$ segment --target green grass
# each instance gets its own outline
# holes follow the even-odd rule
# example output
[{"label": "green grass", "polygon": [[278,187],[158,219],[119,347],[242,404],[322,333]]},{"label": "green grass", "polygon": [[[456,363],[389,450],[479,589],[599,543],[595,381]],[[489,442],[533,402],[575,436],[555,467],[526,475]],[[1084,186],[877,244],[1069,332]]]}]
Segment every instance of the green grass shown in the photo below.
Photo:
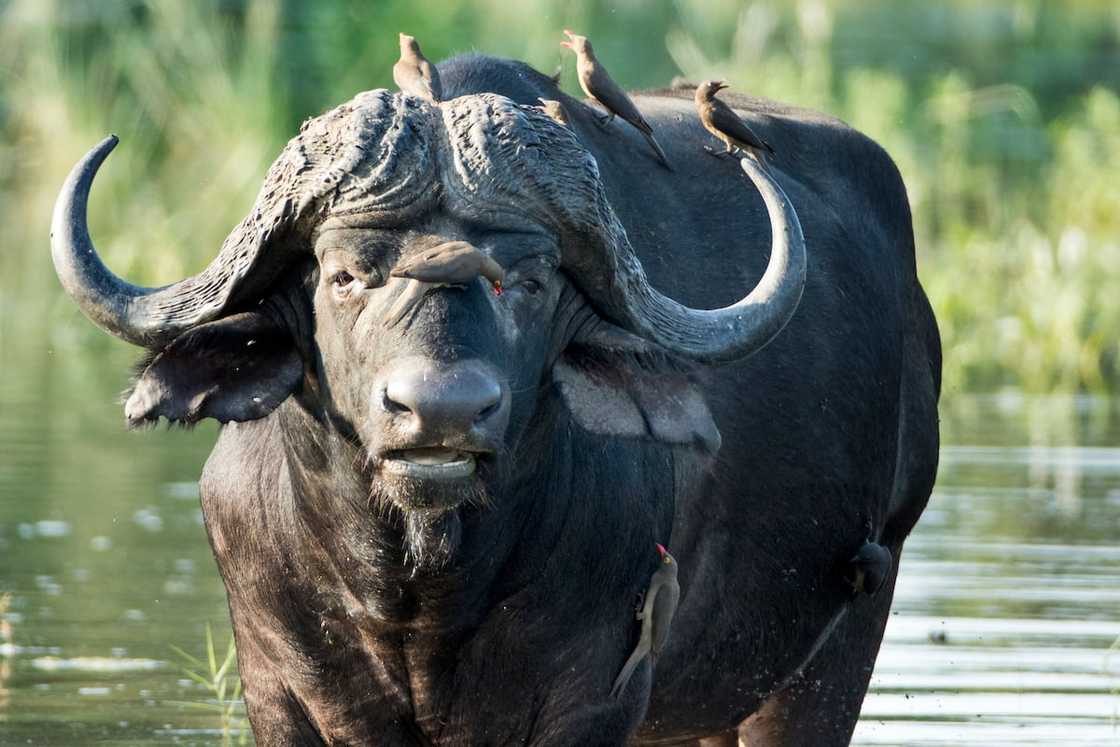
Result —
[{"label": "green grass", "polygon": [[591,0],[473,0],[427,5],[395,0],[379,3],[287,3],[276,0],[78,3],[13,0],[0,6],[0,238],[0,321],[18,311],[21,333],[57,335],[61,322],[73,323],[73,308],[60,296],[46,257],[45,236],[55,191],[75,159],[108,132],[118,132],[123,142],[100,176],[91,211],[93,233],[112,268],[141,283],[160,284],[201,268],[251,204],[267,166],[301,121],[365,89],[389,85],[398,29],[415,33],[433,59],[472,49],[526,60],[549,73],[564,60],[563,84],[575,93],[573,66],[557,45],[563,26],[586,31],[620,82],[635,88],[663,85],[673,76],[726,78],[738,89],[818,109],[843,118],[881,142],[895,158],[907,183],[914,216],[920,272],[942,326],[946,390],[1117,391],[1120,330],[1120,8],[1114,2],[1002,0],[930,4],[845,0],[802,0],[796,3],[683,0],[654,4]]},{"label": "green grass", "polygon": [[170,646],[183,662],[182,673],[206,691],[207,700],[177,702],[185,708],[211,712],[216,715],[222,735],[223,746],[248,744],[250,730],[241,695],[241,682],[236,670],[236,648],[232,635],[222,658],[217,657],[211,626],[207,623],[205,630],[205,659],[196,657],[175,645]]}]

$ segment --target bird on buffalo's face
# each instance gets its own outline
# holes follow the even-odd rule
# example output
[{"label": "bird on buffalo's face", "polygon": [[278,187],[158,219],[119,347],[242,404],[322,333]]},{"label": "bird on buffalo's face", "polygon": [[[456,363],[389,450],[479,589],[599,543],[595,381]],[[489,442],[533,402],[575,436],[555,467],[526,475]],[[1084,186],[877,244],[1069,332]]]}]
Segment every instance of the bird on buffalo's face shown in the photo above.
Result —
[{"label": "bird on buffalo's face", "polygon": [[625,688],[638,664],[648,655],[658,656],[667,642],[673,617],[679,600],[678,567],[675,560],[662,545],[656,544],[661,560],[658,568],[653,574],[640,609],[636,612],[636,618],[642,622],[639,641],[612,685],[611,696],[617,698]]},{"label": "bird on buffalo's face", "polygon": [[872,595],[878,592],[889,575],[892,568],[893,560],[890,550],[880,544],[867,541],[849,561],[853,573],[849,581],[855,594],[864,593]]},{"label": "bird on buffalo's face", "polygon": [[606,109],[609,114],[599,119],[600,124],[606,125],[617,115],[637,129],[645,138],[655,152],[658,159],[667,169],[672,170],[666,155],[654,137],[650,126],[642,116],[633,102],[623,89],[615,83],[601,62],[596,59],[590,40],[565,29],[564,33],[569,37],[569,41],[562,41],[561,45],[573,50],[577,56],[577,70],[580,86],[588,97],[596,101]]},{"label": "bird on buffalo's face", "polygon": [[774,155],[774,149],[763,140],[724,102],[716,98],[716,94],[727,86],[721,81],[708,80],[702,83],[696,90],[694,98],[701,122],[705,128],[725,144],[727,150],[722,154],[717,153],[706,145],[705,150],[714,155],[726,155],[731,154],[737,149],[745,151],[759,160],[761,150]]},{"label": "bird on buffalo's face", "polygon": [[559,101],[549,99],[537,98],[540,103],[539,108],[552,119],[558,123],[565,126],[570,126],[565,110]]},{"label": "bird on buffalo's face", "polygon": [[399,262],[390,272],[391,276],[414,280],[403,291],[384,318],[384,324],[391,327],[407,314],[431,288],[442,286],[463,286],[481,276],[490,282],[496,295],[502,294],[503,269],[496,261],[466,241],[450,241],[422,251]]},{"label": "bird on buffalo's face", "polygon": [[438,71],[424,56],[415,38],[401,32],[399,36],[400,50],[400,58],[393,68],[393,80],[402,92],[436,103],[442,101],[442,89]]}]

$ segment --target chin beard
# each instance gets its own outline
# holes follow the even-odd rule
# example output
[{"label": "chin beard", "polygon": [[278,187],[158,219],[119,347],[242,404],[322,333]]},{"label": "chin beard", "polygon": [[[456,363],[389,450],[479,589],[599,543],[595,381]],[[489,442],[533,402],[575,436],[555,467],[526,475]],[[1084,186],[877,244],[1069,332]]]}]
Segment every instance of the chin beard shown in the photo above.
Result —
[{"label": "chin beard", "polygon": [[379,506],[383,517],[394,524],[393,516],[399,516],[404,565],[411,570],[411,576],[437,574],[452,565],[461,545],[462,525],[461,509],[466,506],[485,506],[489,504],[489,497],[483,482],[478,479],[450,484],[396,477],[388,480],[380,479],[374,481],[371,491],[371,505]]},{"label": "chin beard", "polygon": [[440,513],[432,513],[412,510],[405,512],[403,539],[404,559],[406,566],[411,566],[412,576],[433,574],[443,570],[451,564],[461,544],[462,534],[462,522],[458,508],[454,508]]}]

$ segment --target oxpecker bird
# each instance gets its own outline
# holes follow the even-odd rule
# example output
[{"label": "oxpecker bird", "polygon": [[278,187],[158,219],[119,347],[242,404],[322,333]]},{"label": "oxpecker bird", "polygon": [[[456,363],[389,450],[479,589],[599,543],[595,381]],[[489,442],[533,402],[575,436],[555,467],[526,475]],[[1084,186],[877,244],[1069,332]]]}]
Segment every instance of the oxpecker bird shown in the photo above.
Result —
[{"label": "oxpecker bird", "polygon": [[610,695],[616,698],[620,696],[636,668],[647,655],[659,656],[668,638],[671,624],[679,600],[678,567],[676,561],[662,545],[656,544],[661,560],[659,567],[653,574],[641,608],[635,615],[642,623],[639,641],[614,682]]},{"label": "oxpecker bird", "polygon": [[562,41],[561,45],[571,49],[577,54],[577,70],[579,83],[587,96],[596,101],[606,109],[609,114],[600,119],[600,123],[604,125],[608,123],[617,115],[637,129],[645,138],[655,152],[659,161],[668,169],[672,169],[664,152],[653,135],[651,126],[647,123],[625,91],[615,83],[603,65],[595,56],[591,43],[587,38],[565,29],[564,33],[569,37],[569,41]]},{"label": "oxpecker bird", "polygon": [[393,80],[402,92],[436,103],[442,100],[442,89],[438,71],[424,56],[415,38],[401,32],[399,36],[400,50],[400,58],[393,68]]},{"label": "oxpecker bird", "polygon": [[464,286],[480,276],[489,281],[497,295],[502,294],[503,269],[496,261],[465,241],[450,241],[422,251],[399,262],[390,272],[391,277],[406,278],[413,281],[402,292],[384,318],[384,326],[393,326],[402,318],[433,288],[443,286]]},{"label": "oxpecker bird", "polygon": [[891,572],[893,561],[890,550],[879,544],[867,541],[849,561],[853,574],[849,580],[855,594],[863,593],[873,595],[878,592]]},{"label": "oxpecker bird", "polygon": [[559,101],[547,99],[537,98],[541,105],[538,108],[559,124],[566,126],[570,126],[566,113]]},{"label": "oxpecker bird", "polygon": [[[704,127],[725,144],[726,150],[723,155],[731,154],[736,150],[747,151],[758,161],[760,150],[774,155],[774,149],[763,140],[724,102],[716,98],[716,94],[727,86],[721,81],[708,80],[702,83],[696,90],[694,98],[700,119]],[[714,155],[720,155],[706,145],[705,150]]]}]

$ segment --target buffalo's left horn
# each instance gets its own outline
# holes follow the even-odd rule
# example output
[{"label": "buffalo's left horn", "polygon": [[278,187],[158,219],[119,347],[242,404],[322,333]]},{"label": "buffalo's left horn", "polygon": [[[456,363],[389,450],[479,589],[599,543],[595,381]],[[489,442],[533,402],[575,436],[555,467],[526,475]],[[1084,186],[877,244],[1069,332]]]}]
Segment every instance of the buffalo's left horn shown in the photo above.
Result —
[{"label": "buffalo's left horn", "polygon": [[[191,327],[219,317],[230,302],[271,234],[251,218],[260,216],[259,210],[231,233],[218,257],[201,273],[161,288],[146,288],[133,285],[114,275],[101,261],[89,235],[87,221],[87,203],[92,182],[101,164],[118,143],[117,137],[111,134],[91,150],[75,165],[64,184],[55,205],[51,229],[52,259],[61,284],[87,317],[104,330],[131,343],[151,349],[159,349]],[[288,217],[291,211],[286,207],[275,213]]]},{"label": "buffalo's left horn", "polygon": [[[742,167],[761,194],[768,211],[773,239],[768,267],[755,288],[738,302],[723,308],[708,310],[687,307],[660,293],[649,284],[643,269],[621,226],[614,231],[613,249],[596,261],[577,263],[576,273],[611,318],[625,328],[682,356],[708,364],[727,363],[744,358],[763,347],[781,331],[797,309],[805,286],[807,261],[804,238],[796,212],[788,198],[766,167],[748,157],[741,159]],[[602,273],[602,260],[610,265],[608,273]]]}]

